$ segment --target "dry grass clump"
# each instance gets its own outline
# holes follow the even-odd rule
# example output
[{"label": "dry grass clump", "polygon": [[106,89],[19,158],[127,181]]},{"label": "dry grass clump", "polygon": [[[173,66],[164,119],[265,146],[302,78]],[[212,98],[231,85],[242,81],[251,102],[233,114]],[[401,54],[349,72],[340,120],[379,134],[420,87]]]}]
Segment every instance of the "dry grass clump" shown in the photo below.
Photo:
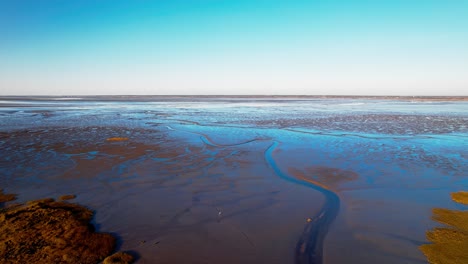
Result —
[{"label": "dry grass clump", "polygon": [[15,194],[5,194],[3,193],[3,189],[0,189],[0,203],[2,203],[15,200],[17,195]]},{"label": "dry grass clump", "polygon": [[118,252],[104,259],[103,264],[129,264],[133,262],[133,256],[127,253],[123,252]]},{"label": "dry grass clump", "polygon": [[[435,228],[426,233],[427,239],[433,244],[427,244],[420,246],[420,248],[427,258],[430,263],[436,264],[464,264],[468,263],[468,211],[452,210],[438,208],[433,208],[433,219],[447,226],[443,228]],[[460,193],[452,193],[452,199],[457,202],[467,193],[463,191],[460,197]]]},{"label": "dry grass clump", "polygon": [[89,223],[94,213],[86,208],[78,205],[65,202],[58,202],[53,199],[43,199],[29,202],[25,205],[3,210],[0,214],[0,263],[71,263],[94,264],[100,262],[113,251],[115,244],[115,238],[109,234],[101,233],[95,233],[93,228]]},{"label": "dry grass clump", "polygon": [[468,211],[451,210],[447,209],[439,208],[434,208],[433,211],[433,218],[434,220],[439,222],[457,229],[464,230],[468,232]]},{"label": "dry grass clump", "polygon": [[122,137],[112,137],[110,138],[105,139],[108,141],[128,141],[129,139],[130,138]]},{"label": "dry grass clump", "polygon": [[451,196],[453,201],[463,204],[468,205],[468,192],[464,191],[459,191],[461,192],[452,193]]}]

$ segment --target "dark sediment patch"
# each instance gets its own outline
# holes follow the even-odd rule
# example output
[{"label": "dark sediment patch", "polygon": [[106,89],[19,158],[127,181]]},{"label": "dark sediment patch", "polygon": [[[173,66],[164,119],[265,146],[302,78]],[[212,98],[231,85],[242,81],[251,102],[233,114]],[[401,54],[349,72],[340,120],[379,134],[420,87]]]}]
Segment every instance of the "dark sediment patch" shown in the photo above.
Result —
[{"label": "dark sediment patch", "polygon": [[[126,142],[119,142],[97,145],[84,146],[80,148],[69,149],[68,153],[76,165],[59,176],[62,178],[76,178],[85,176],[88,177],[92,177],[103,172],[109,171],[115,166],[148,154],[147,150],[156,150],[158,146],[149,146],[142,143],[130,142],[124,141]],[[80,153],[98,153],[95,155],[84,155]]]},{"label": "dark sediment patch", "polygon": [[5,194],[3,193],[3,189],[0,189],[0,203],[3,203],[11,201],[16,200],[16,194]]},{"label": "dark sediment patch", "polygon": [[75,263],[92,264],[100,262],[114,250],[116,239],[110,234],[94,232],[94,228],[90,223],[94,212],[82,206],[65,202],[58,202],[50,198],[29,202],[25,205],[4,209],[0,212],[0,263]]},{"label": "dark sediment patch", "polygon": [[[419,247],[431,264],[461,264],[468,263],[468,210],[452,210],[441,208],[433,208],[433,219],[438,222],[443,224],[447,227],[438,227],[431,230],[426,233],[426,237],[433,244],[426,244]],[[457,202],[467,204],[468,202],[467,192],[459,192],[457,193],[452,193],[452,199]]]},{"label": "dark sediment patch", "polygon": [[[92,178],[99,174],[111,172],[116,166],[124,167],[126,162],[152,156],[175,157],[185,152],[183,148],[162,147],[163,142],[161,133],[139,129],[127,129],[115,127],[108,128],[100,127],[87,127],[71,129],[63,128],[23,130],[0,134],[9,139],[1,147],[5,150],[4,155],[0,155],[0,162],[6,177],[2,180],[21,178],[36,175],[41,179],[60,178]],[[114,134],[126,134],[125,140],[110,140]]]},{"label": "dark sediment patch", "polygon": [[61,201],[70,200],[76,198],[76,195],[71,195],[71,194],[69,195],[63,195],[59,197],[60,202]]}]

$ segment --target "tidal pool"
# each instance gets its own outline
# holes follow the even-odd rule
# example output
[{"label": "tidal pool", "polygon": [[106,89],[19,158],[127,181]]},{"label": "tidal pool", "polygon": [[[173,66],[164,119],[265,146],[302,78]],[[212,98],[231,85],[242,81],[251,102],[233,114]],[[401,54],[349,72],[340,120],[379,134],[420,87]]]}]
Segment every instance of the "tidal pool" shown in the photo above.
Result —
[{"label": "tidal pool", "polygon": [[468,102],[463,99],[452,101],[439,101],[408,99],[319,98],[147,97],[85,97],[68,100],[41,97],[23,98],[0,98],[0,188],[6,193],[16,193],[18,202],[71,194],[76,195],[75,202],[95,210],[94,224],[97,231],[114,233],[118,239],[118,250],[138,252],[138,263],[427,263],[419,247],[427,242],[425,233],[439,224],[431,220],[432,208],[461,209],[450,198],[450,192],[468,191]]}]

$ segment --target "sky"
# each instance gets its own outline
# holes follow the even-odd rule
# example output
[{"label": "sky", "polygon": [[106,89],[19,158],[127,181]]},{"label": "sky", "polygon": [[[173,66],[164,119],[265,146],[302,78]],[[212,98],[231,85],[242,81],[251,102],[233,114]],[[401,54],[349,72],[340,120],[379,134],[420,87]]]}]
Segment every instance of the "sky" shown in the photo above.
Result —
[{"label": "sky", "polygon": [[326,1],[262,0],[161,0],[157,1],[133,0],[68,1],[62,0],[0,0],[0,95],[196,95],[447,95],[468,95],[468,0],[330,0]]}]

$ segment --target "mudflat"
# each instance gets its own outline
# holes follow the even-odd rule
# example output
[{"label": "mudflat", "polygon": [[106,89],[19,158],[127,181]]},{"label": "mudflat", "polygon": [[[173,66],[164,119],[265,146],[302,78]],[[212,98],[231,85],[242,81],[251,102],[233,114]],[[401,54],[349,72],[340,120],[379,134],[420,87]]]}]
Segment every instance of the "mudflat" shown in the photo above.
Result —
[{"label": "mudflat", "polygon": [[[428,261],[419,246],[436,241],[435,236],[425,234],[440,224],[432,219],[433,214],[445,218],[446,213],[437,209],[460,210],[450,198],[452,192],[454,201],[464,201],[464,193],[459,188],[466,185],[468,153],[464,145],[468,136],[468,106],[465,98],[454,100],[435,98],[408,100],[399,98],[271,97],[224,97],[196,98],[188,97],[128,98],[127,97],[61,99],[57,98],[8,98],[0,102],[0,186],[3,190],[0,203],[21,215],[27,211],[56,207],[58,219],[69,215],[89,229],[85,236],[103,238],[107,247],[88,263],[95,263],[117,251],[129,251],[136,257],[136,263],[417,263]],[[55,241],[49,248],[63,258],[79,257],[89,249]],[[55,234],[52,230],[41,235],[32,229],[26,213],[14,230],[23,230],[40,241]],[[15,244],[1,253],[22,258],[21,247]],[[65,201],[43,200],[28,205],[27,201],[62,196]],[[125,255],[114,255],[113,260],[126,259]],[[63,254],[55,248],[68,251]]]}]

